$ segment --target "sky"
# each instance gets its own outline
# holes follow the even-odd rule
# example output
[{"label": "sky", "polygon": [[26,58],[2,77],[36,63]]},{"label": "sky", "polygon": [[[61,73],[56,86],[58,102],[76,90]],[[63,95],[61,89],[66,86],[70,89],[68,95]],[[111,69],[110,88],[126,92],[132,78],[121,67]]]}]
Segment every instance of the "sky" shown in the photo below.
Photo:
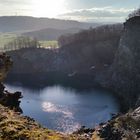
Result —
[{"label": "sky", "polygon": [[140,7],[140,0],[0,0],[0,16],[5,16],[18,15],[40,17],[58,18],[63,19],[68,19],[81,21],[90,22],[120,22],[124,21],[127,17],[129,13],[130,13],[134,10]]}]

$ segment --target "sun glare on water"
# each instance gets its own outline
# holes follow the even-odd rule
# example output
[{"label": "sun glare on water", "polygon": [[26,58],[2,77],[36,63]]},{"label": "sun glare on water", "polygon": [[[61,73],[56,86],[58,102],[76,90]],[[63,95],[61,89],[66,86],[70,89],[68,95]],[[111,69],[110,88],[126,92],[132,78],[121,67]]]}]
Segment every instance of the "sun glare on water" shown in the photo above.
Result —
[{"label": "sun glare on water", "polygon": [[66,11],[65,6],[65,0],[32,0],[32,15],[36,17],[51,17],[49,18],[55,17],[60,14],[64,13]]}]

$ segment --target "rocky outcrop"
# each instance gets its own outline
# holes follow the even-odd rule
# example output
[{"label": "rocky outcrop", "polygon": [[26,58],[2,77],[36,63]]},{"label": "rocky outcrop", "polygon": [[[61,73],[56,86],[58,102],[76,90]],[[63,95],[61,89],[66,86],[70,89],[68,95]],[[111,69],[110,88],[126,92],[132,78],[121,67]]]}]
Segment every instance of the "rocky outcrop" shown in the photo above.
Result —
[{"label": "rocky outcrop", "polygon": [[93,140],[139,140],[140,138],[140,107],[134,110],[135,111],[130,111],[126,114],[118,116],[115,118],[111,120],[105,124],[103,124],[97,127],[96,128],[93,134],[92,139]]},{"label": "rocky outcrop", "polygon": [[3,106],[8,106],[9,108],[14,109],[17,111],[21,111],[21,110],[19,106],[20,102],[19,99],[22,97],[21,92],[9,93],[11,92],[6,91],[4,85],[2,83],[6,77],[7,75],[7,74],[12,66],[12,62],[13,63],[9,56],[4,53],[2,54],[0,54],[0,104],[5,105]]},{"label": "rocky outcrop", "polygon": [[[140,95],[140,84],[139,86],[140,80],[140,16],[136,16],[138,17],[133,17],[127,20],[124,24],[124,29],[122,37],[121,36],[119,47],[117,51],[115,59],[109,72],[109,77],[110,75],[108,82],[109,82],[109,86],[117,93],[122,96],[125,102],[126,100],[127,105],[130,107],[134,106],[136,102]],[[137,103],[138,105],[138,100]]]},{"label": "rocky outcrop", "polygon": [[11,69],[12,63],[12,62],[9,56],[8,56],[4,53],[2,54],[0,54],[0,82],[3,82],[7,75],[7,72],[8,74],[10,67]]}]

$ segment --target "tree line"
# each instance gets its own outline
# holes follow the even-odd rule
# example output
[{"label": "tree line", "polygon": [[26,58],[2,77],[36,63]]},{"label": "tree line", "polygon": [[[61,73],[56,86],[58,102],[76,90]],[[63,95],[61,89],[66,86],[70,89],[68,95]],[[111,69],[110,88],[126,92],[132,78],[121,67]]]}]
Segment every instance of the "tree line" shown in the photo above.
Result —
[{"label": "tree line", "polygon": [[37,39],[35,38],[33,38],[25,36],[20,36],[16,38],[8,43],[4,45],[4,50],[7,51],[20,49],[25,48],[38,48],[40,45]]},{"label": "tree line", "polygon": [[64,47],[62,46],[68,45],[74,43],[83,43],[81,42],[87,43],[85,42],[94,44],[99,41],[103,41],[109,38],[112,39],[118,37],[120,37],[121,31],[122,33],[123,25],[121,24],[114,24],[112,25],[105,25],[95,28],[90,27],[88,30],[84,30],[78,33],[71,35],[62,35],[58,40],[59,46],[60,46]]}]

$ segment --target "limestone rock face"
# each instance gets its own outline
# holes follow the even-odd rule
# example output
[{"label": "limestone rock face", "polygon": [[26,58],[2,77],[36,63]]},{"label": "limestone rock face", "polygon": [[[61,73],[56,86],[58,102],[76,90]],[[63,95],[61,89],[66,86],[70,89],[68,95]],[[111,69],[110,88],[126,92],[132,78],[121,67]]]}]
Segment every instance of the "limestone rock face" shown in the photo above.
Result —
[{"label": "limestone rock face", "polygon": [[136,16],[138,17],[133,17],[127,20],[124,24],[124,31],[122,36],[120,40],[120,44],[114,61],[111,70],[111,78],[110,82],[113,89],[115,89],[115,91],[120,93],[125,99],[127,103],[131,106],[134,104],[134,100],[139,97],[140,91],[140,48],[140,16]]}]

